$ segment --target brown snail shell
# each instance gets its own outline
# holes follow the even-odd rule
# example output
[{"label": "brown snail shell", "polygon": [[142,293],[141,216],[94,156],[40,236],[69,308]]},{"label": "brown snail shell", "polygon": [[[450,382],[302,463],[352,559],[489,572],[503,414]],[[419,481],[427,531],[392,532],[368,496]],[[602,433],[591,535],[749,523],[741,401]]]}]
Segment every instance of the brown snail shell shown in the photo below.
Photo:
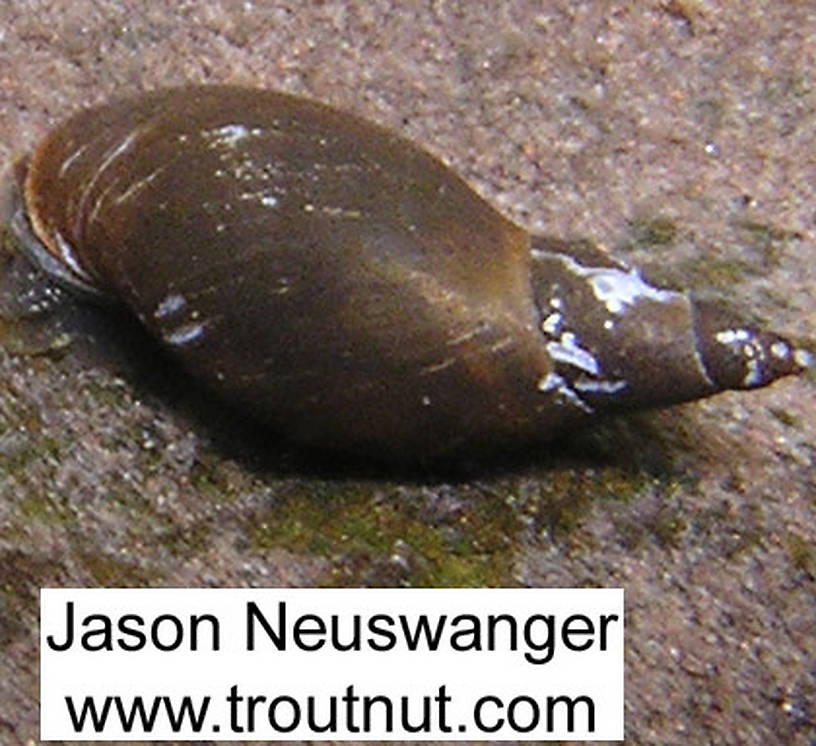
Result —
[{"label": "brown snail shell", "polygon": [[808,355],[780,337],[742,325],[676,291],[651,286],[634,270],[589,247],[579,251],[557,240],[531,236],[499,214],[438,160],[390,131],[324,105],[282,93],[227,86],[201,86],[148,93],[81,112],[52,131],[31,157],[22,189],[25,209],[14,216],[14,231],[48,271],[74,285],[122,301],[183,364],[213,390],[301,444],[404,458],[432,456],[471,446],[506,446],[554,436],[561,427],[607,411],[685,401],[726,389],[759,387],[808,365]]}]

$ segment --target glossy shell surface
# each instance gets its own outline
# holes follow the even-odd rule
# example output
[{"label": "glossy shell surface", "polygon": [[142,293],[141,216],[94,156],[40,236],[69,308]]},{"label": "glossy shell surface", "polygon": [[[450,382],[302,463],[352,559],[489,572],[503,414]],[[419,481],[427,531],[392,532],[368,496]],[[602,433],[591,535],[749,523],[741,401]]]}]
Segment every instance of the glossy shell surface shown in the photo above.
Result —
[{"label": "glossy shell surface", "polygon": [[[129,306],[158,340],[211,389],[298,442],[347,451],[387,453],[396,458],[444,454],[470,445],[503,446],[551,437],[561,426],[603,411],[687,400],[731,386],[758,386],[801,367],[805,356],[783,340],[698,310],[685,294],[649,286],[638,273],[593,249],[577,254],[563,243],[529,235],[503,217],[436,158],[385,129],[316,102],[270,91],[215,86],[158,91],[82,112],[55,129],[32,155],[23,187],[27,223],[19,232],[31,231],[65,278]],[[717,373],[720,356],[733,370]]]}]

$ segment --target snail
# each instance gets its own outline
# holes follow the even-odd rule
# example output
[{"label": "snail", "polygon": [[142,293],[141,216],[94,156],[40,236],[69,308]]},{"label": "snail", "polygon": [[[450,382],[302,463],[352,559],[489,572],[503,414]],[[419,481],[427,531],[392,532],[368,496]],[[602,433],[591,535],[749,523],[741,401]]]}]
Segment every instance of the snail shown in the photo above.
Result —
[{"label": "snail", "polygon": [[693,300],[688,293],[649,284],[640,273],[595,247],[529,234],[500,214],[441,162],[417,146],[384,128],[317,102],[277,92],[230,86],[198,86],[149,92],[77,113],[52,131],[32,154],[19,178],[20,203],[12,219],[12,233],[47,273],[76,289],[126,305],[169,352],[211,391],[301,445],[397,458],[433,458],[472,448],[513,447],[554,438],[562,429],[605,413],[692,400],[730,388],[756,388],[809,366],[809,354],[778,335],[736,321],[718,307]]}]

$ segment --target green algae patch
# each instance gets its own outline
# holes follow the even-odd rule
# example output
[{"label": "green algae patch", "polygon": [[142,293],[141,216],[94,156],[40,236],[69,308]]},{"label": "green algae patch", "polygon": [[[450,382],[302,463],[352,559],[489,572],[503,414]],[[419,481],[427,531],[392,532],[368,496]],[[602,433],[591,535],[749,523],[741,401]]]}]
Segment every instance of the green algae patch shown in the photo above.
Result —
[{"label": "green algae patch", "polygon": [[685,226],[661,214],[643,214],[630,221],[627,233],[614,252],[618,256],[629,257],[651,283],[681,291],[692,290],[708,296],[713,294],[731,300],[734,286],[753,278],[766,278],[768,273],[781,267],[785,257],[798,255],[803,236],[798,232],[747,218],[732,220],[733,239],[725,242],[712,241],[703,235],[698,235],[693,226]]},{"label": "green algae patch", "polygon": [[784,255],[790,248],[791,244],[801,242],[803,237],[800,233],[769,224],[748,219],[743,219],[734,223],[746,251],[752,258],[752,268],[756,274],[762,274],[779,266]]},{"label": "green algae patch", "polygon": [[614,520],[622,543],[629,551],[640,550],[650,544],[654,544],[664,550],[676,549],[681,546],[690,529],[689,520],[682,508],[674,506],[666,506],[656,511],[652,511],[647,514],[627,514],[625,519]]},{"label": "green algae patch", "polygon": [[78,558],[85,570],[90,574],[96,587],[146,587],[158,578],[158,575],[147,570],[132,561],[127,561],[114,556],[106,552],[86,552],[78,554]]},{"label": "green algae patch", "polygon": [[551,471],[532,482],[522,509],[524,514],[534,527],[537,533],[556,542],[568,541],[572,545],[580,544],[579,529],[597,504],[612,503],[630,503],[650,484],[648,475],[633,473],[614,467],[601,468],[578,468],[568,465]]},{"label": "green algae patch", "polygon": [[295,552],[321,555],[331,560],[333,568],[328,585],[375,585],[479,587],[511,584],[512,537],[517,529],[517,515],[485,485],[459,485],[455,491],[449,488],[400,487],[375,483],[348,483],[316,482],[285,489],[273,505],[252,517],[247,526],[251,542],[258,551],[278,547]]},{"label": "green algae patch", "polygon": [[41,492],[34,489],[26,489],[22,498],[18,503],[22,516],[28,521],[37,522],[45,525],[64,524],[69,524],[74,521],[76,517],[75,512],[67,502],[55,492],[50,490]]},{"label": "green algae patch", "polygon": [[212,533],[210,524],[202,520],[188,525],[175,522],[171,517],[164,516],[156,517],[157,526],[154,528],[156,541],[175,559],[186,560],[203,553]]},{"label": "green algae patch", "polygon": [[638,217],[633,220],[630,226],[630,231],[632,239],[636,244],[643,247],[666,246],[673,244],[678,237],[679,229],[675,220],[659,214]]},{"label": "green algae patch", "polygon": [[773,417],[786,426],[797,429],[801,429],[802,425],[802,419],[788,409],[779,407],[769,407],[768,410]]},{"label": "green algae patch", "polygon": [[816,578],[816,550],[811,543],[798,534],[791,532],[784,539],[784,545],[792,564],[799,570],[804,572],[812,578]]}]

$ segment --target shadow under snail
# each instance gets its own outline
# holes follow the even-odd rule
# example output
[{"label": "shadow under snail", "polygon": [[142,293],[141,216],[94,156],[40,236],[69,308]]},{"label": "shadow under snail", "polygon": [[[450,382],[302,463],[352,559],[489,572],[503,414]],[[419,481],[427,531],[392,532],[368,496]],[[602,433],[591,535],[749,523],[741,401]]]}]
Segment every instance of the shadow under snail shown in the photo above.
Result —
[{"label": "shadow under snail", "polygon": [[730,388],[755,388],[808,366],[810,356],[781,337],[735,321],[716,307],[691,300],[689,294],[650,285],[633,269],[594,248],[529,234],[505,218],[434,157],[392,132],[326,105],[277,92],[229,86],[199,86],[146,93],[78,113],[49,133],[28,161],[11,230],[44,270],[64,283],[126,305],[170,352],[211,390],[301,445],[402,459],[431,458],[471,448],[513,447],[554,437],[564,427],[606,412],[687,401]]}]

